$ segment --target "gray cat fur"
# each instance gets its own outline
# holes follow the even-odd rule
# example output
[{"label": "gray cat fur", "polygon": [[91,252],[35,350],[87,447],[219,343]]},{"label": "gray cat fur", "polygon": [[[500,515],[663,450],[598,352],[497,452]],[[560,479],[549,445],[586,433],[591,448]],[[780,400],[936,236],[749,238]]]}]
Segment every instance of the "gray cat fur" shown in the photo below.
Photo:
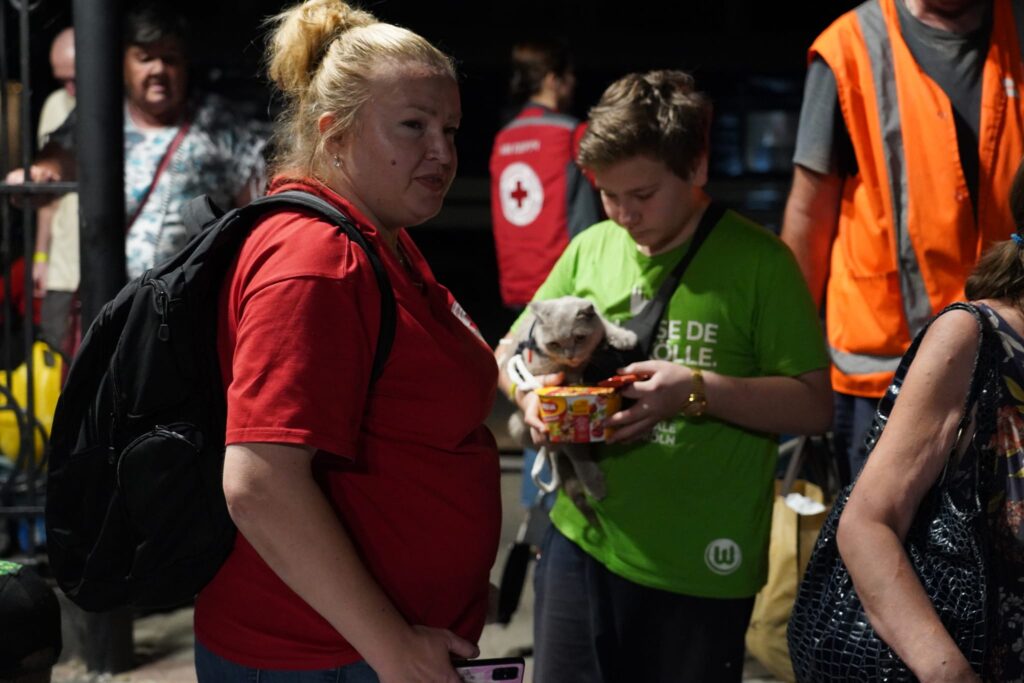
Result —
[{"label": "gray cat fur", "polygon": [[[632,349],[637,343],[636,334],[604,319],[588,299],[568,296],[555,299],[531,303],[514,339],[516,349],[532,340],[533,349],[522,353],[527,369],[536,376],[564,372],[563,385],[581,384],[583,371],[595,351],[604,343],[621,350]],[[597,520],[586,499],[587,494],[597,500],[603,499],[607,493],[604,479],[591,444],[570,444],[560,443],[547,446],[538,457],[544,457],[546,449],[560,481],[560,485],[591,523],[596,524]],[[527,446],[532,446],[522,415],[516,411],[509,419],[509,433]]]}]

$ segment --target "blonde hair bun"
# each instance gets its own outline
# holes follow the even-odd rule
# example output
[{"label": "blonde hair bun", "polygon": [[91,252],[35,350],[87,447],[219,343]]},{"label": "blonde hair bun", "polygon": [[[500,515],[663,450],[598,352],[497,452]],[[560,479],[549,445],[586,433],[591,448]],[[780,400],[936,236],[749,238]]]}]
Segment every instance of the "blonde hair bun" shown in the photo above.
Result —
[{"label": "blonde hair bun", "polygon": [[285,10],[268,21],[274,27],[268,51],[268,74],[282,92],[288,96],[299,98],[306,92],[327,50],[333,41],[348,30],[379,23],[371,13],[353,7],[340,0],[307,0]]},{"label": "blonde hair bun", "polygon": [[[272,31],[268,43],[267,63],[269,76],[284,96],[284,107],[275,132],[275,155],[273,166],[276,173],[317,174],[324,169],[325,141],[345,134],[354,126],[358,113],[370,97],[372,74],[380,64],[417,64],[456,80],[454,65],[450,58],[422,37],[406,29],[379,21],[369,12],[357,9],[340,0],[307,0],[268,20]],[[321,116],[329,113],[334,120],[327,130],[321,130]]]}]

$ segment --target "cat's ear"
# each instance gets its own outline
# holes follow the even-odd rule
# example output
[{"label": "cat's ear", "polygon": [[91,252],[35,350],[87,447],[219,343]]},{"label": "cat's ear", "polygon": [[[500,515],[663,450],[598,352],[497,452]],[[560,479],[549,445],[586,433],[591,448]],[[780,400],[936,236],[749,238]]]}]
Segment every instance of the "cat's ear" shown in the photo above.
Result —
[{"label": "cat's ear", "polygon": [[587,304],[579,309],[576,315],[578,319],[588,320],[588,321],[594,318],[596,314],[595,308],[593,304]]},{"label": "cat's ear", "polygon": [[547,302],[543,301],[533,301],[528,304],[528,308],[538,319],[542,321],[546,319],[546,314],[548,310]]}]

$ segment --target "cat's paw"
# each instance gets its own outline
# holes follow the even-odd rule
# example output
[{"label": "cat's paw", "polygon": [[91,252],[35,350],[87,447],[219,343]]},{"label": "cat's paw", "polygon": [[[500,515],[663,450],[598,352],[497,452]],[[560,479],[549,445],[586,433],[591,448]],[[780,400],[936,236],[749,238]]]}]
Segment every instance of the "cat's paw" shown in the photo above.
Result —
[{"label": "cat's paw", "polygon": [[510,436],[515,443],[521,443],[525,445],[529,445],[527,441],[528,437],[528,431],[522,414],[517,410],[510,415],[507,426],[508,431]]},{"label": "cat's paw", "polygon": [[634,348],[638,342],[638,338],[636,333],[630,330],[622,328],[608,331],[606,339],[611,347],[620,350],[626,350]]}]

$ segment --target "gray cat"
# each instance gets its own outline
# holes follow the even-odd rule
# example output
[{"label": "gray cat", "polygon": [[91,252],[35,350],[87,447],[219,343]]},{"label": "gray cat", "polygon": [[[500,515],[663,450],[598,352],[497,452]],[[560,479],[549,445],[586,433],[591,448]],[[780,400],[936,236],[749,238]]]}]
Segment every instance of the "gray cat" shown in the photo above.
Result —
[{"label": "gray cat", "polygon": [[[597,349],[604,343],[620,350],[632,349],[637,343],[637,334],[603,319],[589,300],[568,296],[552,300],[532,302],[514,340],[528,370],[534,375],[564,372],[564,385],[581,384],[584,369]],[[550,445],[551,452],[546,454],[552,463],[552,488],[560,485],[588,519],[596,525],[596,519],[586,499],[587,494],[600,501],[606,494],[605,481],[590,444],[559,443]],[[513,437],[528,444],[527,431],[521,414],[516,412],[509,419],[509,431]],[[549,489],[534,477],[541,489]],[[546,456],[543,450],[539,457]]]}]

